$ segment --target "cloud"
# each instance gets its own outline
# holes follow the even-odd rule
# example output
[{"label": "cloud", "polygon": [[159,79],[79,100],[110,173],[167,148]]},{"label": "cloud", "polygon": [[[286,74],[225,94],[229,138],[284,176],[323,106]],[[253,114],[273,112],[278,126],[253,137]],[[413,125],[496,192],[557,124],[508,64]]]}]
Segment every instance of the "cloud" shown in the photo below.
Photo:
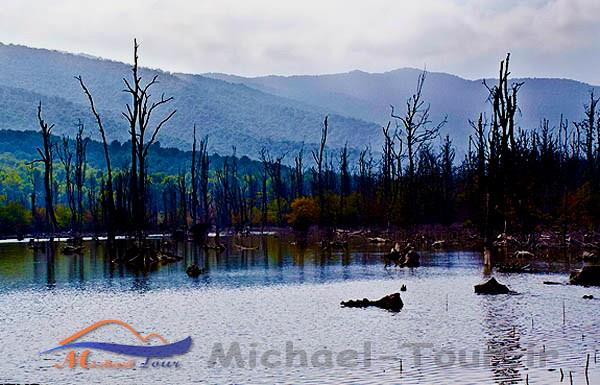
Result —
[{"label": "cloud", "polygon": [[118,0],[89,1],[75,0],[31,1],[5,0],[0,3],[0,36],[6,42],[86,53],[126,61],[130,60],[130,40],[136,35],[142,42],[142,63],[148,66],[193,73],[216,71],[247,75],[339,72],[358,68],[369,71],[380,71],[406,66],[421,67],[425,65],[432,70],[448,71],[472,78],[495,75],[498,60],[509,50],[513,53],[513,74],[570,77],[600,84],[600,73],[596,73],[594,64],[600,57],[599,43],[596,38],[600,30],[600,3],[596,0],[535,0],[526,2],[513,0],[423,0],[419,1],[377,0],[366,1],[344,0],[322,0],[286,1],[276,0],[166,1]]}]

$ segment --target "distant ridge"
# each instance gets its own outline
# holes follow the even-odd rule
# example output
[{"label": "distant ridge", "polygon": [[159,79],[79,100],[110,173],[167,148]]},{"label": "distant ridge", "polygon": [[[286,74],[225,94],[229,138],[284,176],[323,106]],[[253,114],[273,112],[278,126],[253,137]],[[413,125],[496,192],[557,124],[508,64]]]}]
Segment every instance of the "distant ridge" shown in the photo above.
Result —
[{"label": "distant ridge", "polygon": [[[295,152],[305,144],[317,143],[325,114],[330,114],[332,147],[341,146],[347,141],[351,147],[360,146],[378,137],[378,126],[373,123],[332,113],[321,107],[262,92],[244,85],[236,85],[198,75],[174,74],[145,68],[141,75],[148,79],[158,73],[160,82],[154,92],[174,97],[173,107],[179,111],[159,135],[160,144],[187,149],[191,148],[193,123],[197,124],[200,136],[209,135],[210,150],[229,155],[235,145],[237,154],[257,158],[261,148],[266,147],[275,153]],[[130,75],[130,65],[114,61],[21,46],[0,44],[0,129],[38,130],[35,109],[39,100],[43,102],[47,119],[56,124],[56,133],[71,134],[79,117],[85,122],[91,133],[96,131],[84,96],[73,76],[81,74],[93,93],[97,106],[105,120],[110,139],[125,141],[128,136],[125,121],[120,114],[128,100],[123,90],[122,78]],[[140,54],[143,63],[143,49]]]},{"label": "distant ridge", "polygon": [[[413,68],[402,68],[379,73],[371,73],[358,70],[337,74],[245,77],[213,73],[204,74],[206,76],[236,84],[243,84],[261,91],[304,102],[312,102],[337,113],[355,118],[384,124],[389,118],[390,104],[394,104],[397,108],[402,108],[406,100],[414,91],[417,77],[421,70]],[[470,80],[442,72],[428,72],[424,92],[425,99],[431,104],[431,118],[438,121],[448,114],[448,123],[443,132],[450,134],[458,148],[464,150],[467,145],[468,136],[472,131],[468,123],[468,119],[476,119],[480,112],[489,112],[489,107],[486,102],[488,92],[482,84],[483,79]],[[520,78],[512,80],[526,82],[519,95],[520,113],[516,121],[524,128],[533,128],[538,126],[541,119],[546,118],[551,120],[552,124],[557,125],[561,114],[570,121],[579,120],[583,117],[583,105],[589,97],[589,91],[594,90],[598,94],[598,87],[571,79],[549,78]],[[490,84],[494,84],[495,79],[487,79]]]}]

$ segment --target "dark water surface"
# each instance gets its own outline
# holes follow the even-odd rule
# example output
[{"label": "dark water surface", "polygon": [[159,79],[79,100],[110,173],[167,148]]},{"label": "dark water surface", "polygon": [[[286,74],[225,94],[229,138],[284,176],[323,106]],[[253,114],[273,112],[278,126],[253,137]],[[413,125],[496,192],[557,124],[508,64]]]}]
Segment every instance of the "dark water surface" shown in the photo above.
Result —
[{"label": "dark water surface", "polygon": [[[228,248],[221,256],[181,242],[176,249],[186,260],[160,267],[154,271],[141,273],[110,262],[102,243],[87,242],[84,256],[46,256],[45,252],[29,250],[25,244],[0,244],[0,340],[1,344],[0,382],[157,384],[218,383],[279,383],[524,384],[527,377],[530,384],[560,383],[562,369],[565,383],[586,384],[586,358],[589,353],[588,383],[600,384],[600,311],[600,288],[543,285],[542,281],[567,281],[569,270],[581,264],[538,262],[544,272],[533,274],[495,274],[500,281],[509,285],[518,295],[476,296],[472,286],[485,278],[481,253],[444,251],[422,253],[422,268],[384,268],[380,258],[384,249],[369,245],[354,245],[349,252],[324,253],[315,248],[300,249],[285,238],[270,237],[228,241]],[[105,318],[124,321],[144,335],[155,331],[172,343],[190,336],[194,344],[186,354],[154,361],[178,361],[178,367],[141,368],[144,358],[136,358],[135,368],[56,368],[52,365],[65,362],[66,350],[40,355],[77,331]],[[339,301],[366,297],[374,299],[398,291],[403,283],[409,289],[401,294],[406,307],[397,314],[378,309],[341,309]],[[130,331],[111,323],[89,333],[81,339],[140,345]],[[132,358],[94,350],[90,356],[97,361],[123,362]],[[194,261],[208,270],[195,280],[185,275],[185,267]],[[242,361],[225,362],[217,357],[219,351],[239,353]],[[236,246],[242,243],[259,249],[241,252]],[[584,300],[583,294],[592,294],[596,299]],[[147,344],[156,345],[162,342],[152,338]]]}]

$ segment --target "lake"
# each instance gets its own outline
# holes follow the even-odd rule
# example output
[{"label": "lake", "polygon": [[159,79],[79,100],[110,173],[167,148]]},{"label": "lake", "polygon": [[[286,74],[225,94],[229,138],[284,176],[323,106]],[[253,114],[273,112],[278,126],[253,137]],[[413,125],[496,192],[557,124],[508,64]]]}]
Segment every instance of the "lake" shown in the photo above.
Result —
[{"label": "lake", "polygon": [[[586,384],[585,365],[589,354],[587,382],[600,384],[599,352],[600,346],[600,289],[561,285],[543,285],[543,281],[567,282],[569,270],[581,266],[580,262],[565,260],[559,262],[537,261],[538,273],[494,275],[518,294],[478,297],[472,287],[485,279],[482,254],[474,251],[421,251],[421,268],[384,268],[381,255],[391,247],[353,243],[348,251],[323,252],[316,247],[300,248],[286,237],[256,236],[241,241],[226,238],[227,248],[222,254],[203,250],[188,243],[178,243],[177,253],[186,259],[142,274],[110,261],[102,242],[85,242],[85,254],[46,256],[44,252],[31,250],[24,244],[0,243],[0,340],[2,344],[0,383],[68,383],[175,384],[200,383],[447,384],[537,384],[560,383],[562,369],[563,383]],[[76,332],[102,320],[121,320],[143,335],[157,333],[170,343],[192,337],[189,352],[172,357],[151,359],[137,358],[131,367],[56,368],[69,362],[66,348],[42,354]],[[399,290],[403,283],[408,289],[401,293],[405,307],[397,314],[376,308],[358,309],[340,307],[340,300],[364,298],[376,299]],[[141,345],[131,331],[114,322],[91,331],[87,336],[90,340]],[[88,360],[99,364],[128,362],[131,357],[93,349]],[[207,271],[197,279],[186,276],[185,267],[194,261]],[[144,345],[157,345],[161,342],[150,338]],[[241,243],[257,250],[238,250]],[[595,299],[581,298],[591,294]]]}]

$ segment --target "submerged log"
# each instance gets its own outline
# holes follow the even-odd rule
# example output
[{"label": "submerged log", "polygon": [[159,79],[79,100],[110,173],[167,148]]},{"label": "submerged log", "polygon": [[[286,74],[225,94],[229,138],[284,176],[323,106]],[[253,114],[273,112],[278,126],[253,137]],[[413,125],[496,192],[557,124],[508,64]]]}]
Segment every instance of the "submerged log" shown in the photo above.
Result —
[{"label": "submerged log", "polygon": [[475,294],[485,294],[492,295],[503,294],[507,294],[511,292],[508,287],[500,283],[493,277],[486,282],[481,284],[479,284],[474,286]]},{"label": "submerged log", "polygon": [[587,286],[600,286],[600,265],[591,265],[585,266],[582,269],[572,272],[570,276],[570,284],[576,285]]},{"label": "submerged log", "polygon": [[366,298],[359,300],[355,300],[343,301],[340,303],[342,307],[360,308],[364,308],[372,306],[380,308],[387,310],[396,312],[400,311],[403,307],[403,303],[400,296],[400,293],[393,293],[375,301],[372,301]]}]

